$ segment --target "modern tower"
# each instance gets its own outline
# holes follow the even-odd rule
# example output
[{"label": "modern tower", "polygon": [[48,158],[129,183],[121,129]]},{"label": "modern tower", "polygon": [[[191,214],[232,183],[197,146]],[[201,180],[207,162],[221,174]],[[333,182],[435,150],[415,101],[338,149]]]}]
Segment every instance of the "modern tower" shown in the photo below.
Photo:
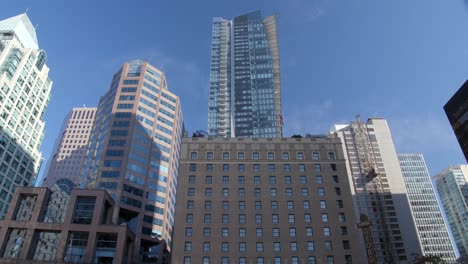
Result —
[{"label": "modern tower", "polygon": [[439,195],[453,236],[458,250],[461,256],[468,256],[468,165],[461,165],[453,167],[451,166],[438,174],[434,178]]},{"label": "modern tower", "polygon": [[386,120],[379,118],[371,118],[365,123],[358,119],[346,125],[335,125],[331,132],[341,139],[347,167],[355,209],[356,219],[361,222],[357,225],[362,228],[361,242],[366,248],[368,263],[409,263],[413,254],[421,254],[418,237],[408,198],[404,180],[389,128]]},{"label": "modern tower", "polygon": [[116,208],[113,214],[113,221],[120,224],[127,224],[136,236],[134,252],[140,252],[141,259],[133,261],[137,263],[155,260],[166,247],[165,243],[170,246],[174,222],[175,200],[181,139],[183,133],[182,114],[179,98],[168,90],[165,74],[146,62],[136,60],[125,64],[114,76],[108,91],[100,100],[96,114],[96,118],[88,147],[88,153],[85,159],[82,186],[86,188],[97,188],[106,189],[114,199]]},{"label": "modern tower", "polygon": [[364,263],[364,252],[359,242],[351,195],[341,143],[338,138],[322,136],[310,138],[215,138],[211,137],[197,138],[184,138],[182,146],[172,261],[176,263],[190,264],[209,263],[227,264],[236,263],[242,264],[255,263],[273,264],[332,263],[341,264]]},{"label": "modern tower", "polygon": [[275,15],[264,18],[261,17],[260,10],[236,17],[232,20],[217,17],[213,19],[212,34],[210,81],[208,121],[208,133],[213,136],[228,137],[282,137],[281,91],[280,76],[280,65],[277,26]]},{"label": "modern tower", "polygon": [[422,154],[398,154],[398,157],[402,171],[414,220],[415,220],[420,243],[423,255],[435,255],[440,256],[447,263],[456,263],[456,256],[441,209],[437,200],[436,194]]},{"label": "modern tower", "polygon": [[81,170],[87,151],[87,147],[92,129],[97,108],[93,107],[82,107],[80,108],[73,108],[70,113],[66,116],[54,147],[54,152],[48,163],[44,178],[41,184],[43,186],[51,188],[56,181],[63,179],[67,179],[74,183],[78,187],[81,181]]},{"label": "modern tower", "polygon": [[444,109],[454,132],[461,147],[465,157],[468,162],[468,82],[467,80],[444,106]]},{"label": "modern tower", "polygon": [[16,186],[30,186],[34,183],[42,161],[42,156],[40,152],[40,148],[44,135],[44,114],[49,102],[52,82],[48,77],[49,69],[45,64],[46,60],[46,53],[39,48],[35,30],[26,13],[0,21],[0,219],[4,217]]}]

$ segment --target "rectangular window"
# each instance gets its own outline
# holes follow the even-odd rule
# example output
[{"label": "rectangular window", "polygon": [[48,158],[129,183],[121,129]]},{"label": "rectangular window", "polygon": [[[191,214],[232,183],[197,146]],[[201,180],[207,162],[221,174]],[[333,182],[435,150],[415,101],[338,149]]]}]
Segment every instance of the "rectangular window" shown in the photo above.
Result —
[{"label": "rectangular window", "polygon": [[335,153],[333,152],[328,152],[328,159],[331,160],[335,160]]},{"label": "rectangular window", "polygon": [[229,176],[223,176],[223,180],[222,178],[223,184],[229,184]]},{"label": "rectangular window", "polygon": [[304,201],[303,202],[303,208],[306,209],[310,209],[310,204],[308,200]]},{"label": "rectangular window", "polygon": [[187,241],[186,241],[184,245],[184,251],[188,252],[192,251],[192,243]]},{"label": "rectangular window", "polygon": [[214,156],[213,152],[207,152],[207,160],[213,160]]},{"label": "rectangular window", "polygon": [[300,183],[302,184],[306,184],[307,182],[307,177],[303,175],[304,176],[300,176]]},{"label": "rectangular window", "polygon": [[240,197],[244,197],[245,195],[245,188],[239,188],[238,191],[238,196]]},{"label": "rectangular window", "polygon": [[339,212],[338,217],[339,222],[345,222],[346,221],[345,216],[345,214],[344,213],[340,213]]},{"label": "rectangular window", "polygon": [[237,159],[240,160],[244,160],[245,159],[245,155],[244,152],[238,152],[237,155]]},{"label": "rectangular window", "polygon": [[212,172],[213,170],[213,164],[206,164],[206,172]]},{"label": "rectangular window", "polygon": [[275,172],[275,164],[268,164],[268,171],[271,172]]},{"label": "rectangular window", "polygon": [[203,236],[206,237],[210,237],[211,235],[211,228],[204,228],[203,231]]},{"label": "rectangular window", "polygon": [[261,189],[260,188],[256,188],[255,187],[254,192],[255,197],[261,197]]},{"label": "rectangular window", "polygon": [[326,209],[326,201],[324,200],[320,200],[320,208],[322,209]]},{"label": "rectangular window", "polygon": [[223,172],[228,172],[229,170],[229,164],[223,164],[223,168],[222,166],[223,170],[222,168]]},{"label": "rectangular window", "polygon": [[297,243],[295,242],[290,242],[290,248],[291,252],[297,252]]},{"label": "rectangular window", "polygon": [[205,201],[205,207],[203,208],[207,209],[211,209],[212,205],[212,202],[210,201]]},{"label": "rectangular window", "polygon": [[321,214],[322,222],[328,222],[328,214],[327,213],[323,213]]},{"label": "rectangular window", "polygon": [[205,197],[211,197],[212,195],[212,188],[205,188]]},{"label": "rectangular window", "polygon": [[269,179],[269,183],[272,184],[276,184],[276,177],[274,176],[270,176]]},{"label": "rectangular window", "polygon": [[270,196],[272,197],[276,197],[277,196],[277,192],[276,188],[271,188],[270,191]]},{"label": "rectangular window", "polygon": [[273,214],[272,217],[272,223],[279,223],[279,215],[275,214]]},{"label": "rectangular window", "polygon": [[244,228],[239,228],[239,237],[246,237],[246,229]]},{"label": "rectangular window", "polygon": [[246,223],[246,215],[244,214],[240,214],[239,217],[239,223],[243,224]]},{"label": "rectangular window", "polygon": [[280,235],[280,233],[279,228],[273,228],[272,233],[274,238],[275,237],[279,237]]},{"label": "rectangular window", "polygon": [[229,215],[227,214],[223,214],[222,217],[222,223],[225,224],[229,223]]},{"label": "rectangular window", "polygon": [[263,243],[261,242],[257,242],[256,245],[256,251],[259,252],[263,252]]},{"label": "rectangular window", "polygon": [[313,160],[319,160],[320,158],[319,152],[315,151],[312,153],[312,156]]},{"label": "rectangular window", "polygon": [[290,197],[293,196],[293,193],[291,188],[286,188],[286,196]]},{"label": "rectangular window", "polygon": [[344,208],[343,203],[343,202],[344,201],[340,200],[335,201],[337,202],[337,207],[340,209]]},{"label": "rectangular window", "polygon": [[222,228],[222,237],[229,237],[229,228]]},{"label": "rectangular window", "polygon": [[310,237],[313,236],[313,231],[312,227],[306,227],[306,236]]},{"label": "rectangular window", "polygon": [[314,169],[316,172],[320,172],[321,170],[321,165],[319,164],[314,164]]},{"label": "rectangular window", "polygon": [[194,196],[195,194],[195,189],[193,188],[188,188],[188,194],[186,195],[190,196]]},{"label": "rectangular window", "polygon": [[283,152],[282,155],[282,159],[285,160],[289,160],[289,153],[287,152]]},{"label": "rectangular window", "polygon": [[222,242],[221,247],[221,251],[224,252],[229,252],[229,243],[225,242]]},{"label": "rectangular window", "polygon": [[291,214],[289,214],[288,217],[288,222],[291,223],[295,223],[295,215]]},{"label": "rectangular window", "polygon": [[255,201],[255,210],[261,210],[262,208],[261,201]]},{"label": "rectangular window", "polygon": [[260,164],[253,164],[253,171],[256,172],[260,172]]},{"label": "rectangular window", "polygon": [[289,233],[290,237],[295,237],[296,235],[296,229],[294,228],[289,228]]},{"label": "rectangular window", "polygon": [[203,245],[203,252],[205,253],[209,253],[210,251],[210,243],[208,242],[204,242]]},{"label": "rectangular window", "polygon": [[238,172],[244,172],[245,170],[245,164],[238,164]]},{"label": "rectangular window", "polygon": [[196,179],[195,175],[190,175],[188,180],[189,184],[195,184],[195,179]]},{"label": "rectangular window", "polygon": [[292,201],[287,201],[287,207],[289,210],[293,210],[294,208],[294,202]]},{"label": "rectangular window", "polygon": [[195,160],[198,159],[198,153],[196,152],[191,152],[190,157],[191,160]]},{"label": "rectangular window", "polygon": [[186,217],[186,223],[193,223],[193,214],[187,214]]},{"label": "rectangular window", "polygon": [[256,228],[256,237],[259,238],[263,237],[263,229],[261,228]]},{"label": "rectangular window", "polygon": [[290,172],[290,164],[284,164],[283,167],[283,172]]},{"label": "rectangular window", "polygon": [[229,152],[223,152],[223,160],[229,160]]},{"label": "rectangular window", "polygon": [[254,176],[254,184],[260,184],[260,176]]},{"label": "rectangular window", "polygon": [[238,184],[245,184],[245,177],[243,176],[238,176]]},{"label": "rectangular window", "polygon": [[229,197],[229,189],[227,188],[223,188],[222,191],[222,196],[225,197]]},{"label": "rectangular window", "polygon": [[188,200],[187,203],[187,209],[194,209],[194,201],[192,200]]},{"label": "rectangular window", "polygon": [[240,211],[241,210],[245,210],[245,201],[239,201],[238,206]]},{"label": "rectangular window", "polygon": [[330,228],[328,227],[324,227],[323,230],[323,235],[326,236],[330,236]]},{"label": "rectangular window", "polygon": [[291,176],[285,176],[285,184],[291,184]]},{"label": "rectangular window", "polygon": [[[280,252],[280,242],[274,242],[273,245],[273,251],[276,252]],[[276,264],[276,260],[275,258],[275,262]],[[281,262],[278,263],[281,264]]]},{"label": "rectangular window", "polygon": [[324,196],[325,194],[324,188],[318,188],[318,195],[320,196]]},{"label": "rectangular window", "polygon": [[303,160],[304,158],[304,153],[302,152],[297,152],[296,155],[296,159],[299,160]]},{"label": "rectangular window", "polygon": [[313,241],[308,241],[307,244],[307,251],[315,251],[315,246]]},{"label": "rectangular window", "polygon": [[246,252],[246,243],[244,242],[240,242],[239,245],[239,252]]},{"label": "rectangular window", "polygon": [[96,197],[92,197],[78,196],[76,202],[72,223],[77,224],[91,224],[93,217],[94,210],[96,202]]},{"label": "rectangular window", "polygon": [[306,188],[302,188],[301,191],[302,196],[308,196],[308,189]]},{"label": "rectangular window", "polygon": [[205,183],[208,184],[212,184],[212,176],[206,176],[205,179]]},{"label": "rectangular window", "polygon": [[267,155],[268,160],[274,160],[274,153],[272,152],[268,152]]},{"label": "rectangular window", "polygon": [[319,175],[317,177],[316,175],[316,180],[317,184],[323,184],[323,177]]},{"label": "rectangular window", "polygon": [[204,217],[204,223],[211,223],[211,214],[205,214]]},{"label": "rectangular window", "polygon": [[253,152],[252,155],[252,159],[255,160],[259,160],[260,158],[260,153],[258,152]]},{"label": "rectangular window", "polygon": [[276,201],[271,201],[271,209],[273,210],[277,210],[278,208],[278,202]]},{"label": "rectangular window", "polygon": [[229,201],[223,201],[222,204],[222,209],[225,210],[229,210]]},{"label": "rectangular window", "polygon": [[190,164],[189,167],[190,165],[189,170],[192,171],[196,171],[196,164]]},{"label": "rectangular window", "polygon": [[306,168],[305,170],[305,164],[298,164],[298,171],[301,172],[305,172]]},{"label": "rectangular window", "polygon": [[255,216],[255,221],[257,224],[261,224],[262,222],[262,215],[258,214]]},{"label": "rectangular window", "polygon": [[311,214],[304,214],[304,220],[306,223],[310,223],[312,221]]},{"label": "rectangular window", "polygon": [[185,232],[185,236],[188,237],[192,237],[193,231],[192,227],[186,227]]}]

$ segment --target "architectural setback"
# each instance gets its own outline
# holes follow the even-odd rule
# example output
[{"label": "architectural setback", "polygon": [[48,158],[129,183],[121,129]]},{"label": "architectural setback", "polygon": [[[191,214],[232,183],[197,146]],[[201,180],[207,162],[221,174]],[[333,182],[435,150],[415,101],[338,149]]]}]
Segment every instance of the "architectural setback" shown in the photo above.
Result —
[{"label": "architectural setback", "polygon": [[357,237],[357,230],[351,195],[343,152],[339,138],[329,137],[301,138],[264,138],[258,139],[236,138],[194,138],[184,138],[182,144],[172,258],[173,262],[186,264],[213,263],[227,264],[234,263],[272,263],[276,264],[289,263],[363,263],[363,251]]}]

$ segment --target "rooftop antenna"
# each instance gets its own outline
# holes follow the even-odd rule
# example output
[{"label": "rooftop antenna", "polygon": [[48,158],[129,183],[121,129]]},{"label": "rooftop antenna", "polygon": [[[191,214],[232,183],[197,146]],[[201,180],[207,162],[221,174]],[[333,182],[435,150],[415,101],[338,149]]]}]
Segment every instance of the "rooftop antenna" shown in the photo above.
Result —
[{"label": "rooftop antenna", "polygon": [[35,28],[34,26],[35,30],[37,30],[37,29],[39,25],[40,24],[36,24]]},{"label": "rooftop antenna", "polygon": [[24,14],[26,14],[26,16],[30,8],[29,7],[25,10]]}]

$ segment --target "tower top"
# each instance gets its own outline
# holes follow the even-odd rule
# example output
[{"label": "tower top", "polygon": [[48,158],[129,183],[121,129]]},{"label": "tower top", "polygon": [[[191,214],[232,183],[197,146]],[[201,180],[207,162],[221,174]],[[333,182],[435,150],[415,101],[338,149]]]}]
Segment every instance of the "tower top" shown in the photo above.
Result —
[{"label": "tower top", "polygon": [[0,32],[14,32],[19,39],[21,41],[25,48],[29,48],[38,49],[39,47],[35,29],[26,13],[24,13],[10,18],[8,18],[0,21]]}]

